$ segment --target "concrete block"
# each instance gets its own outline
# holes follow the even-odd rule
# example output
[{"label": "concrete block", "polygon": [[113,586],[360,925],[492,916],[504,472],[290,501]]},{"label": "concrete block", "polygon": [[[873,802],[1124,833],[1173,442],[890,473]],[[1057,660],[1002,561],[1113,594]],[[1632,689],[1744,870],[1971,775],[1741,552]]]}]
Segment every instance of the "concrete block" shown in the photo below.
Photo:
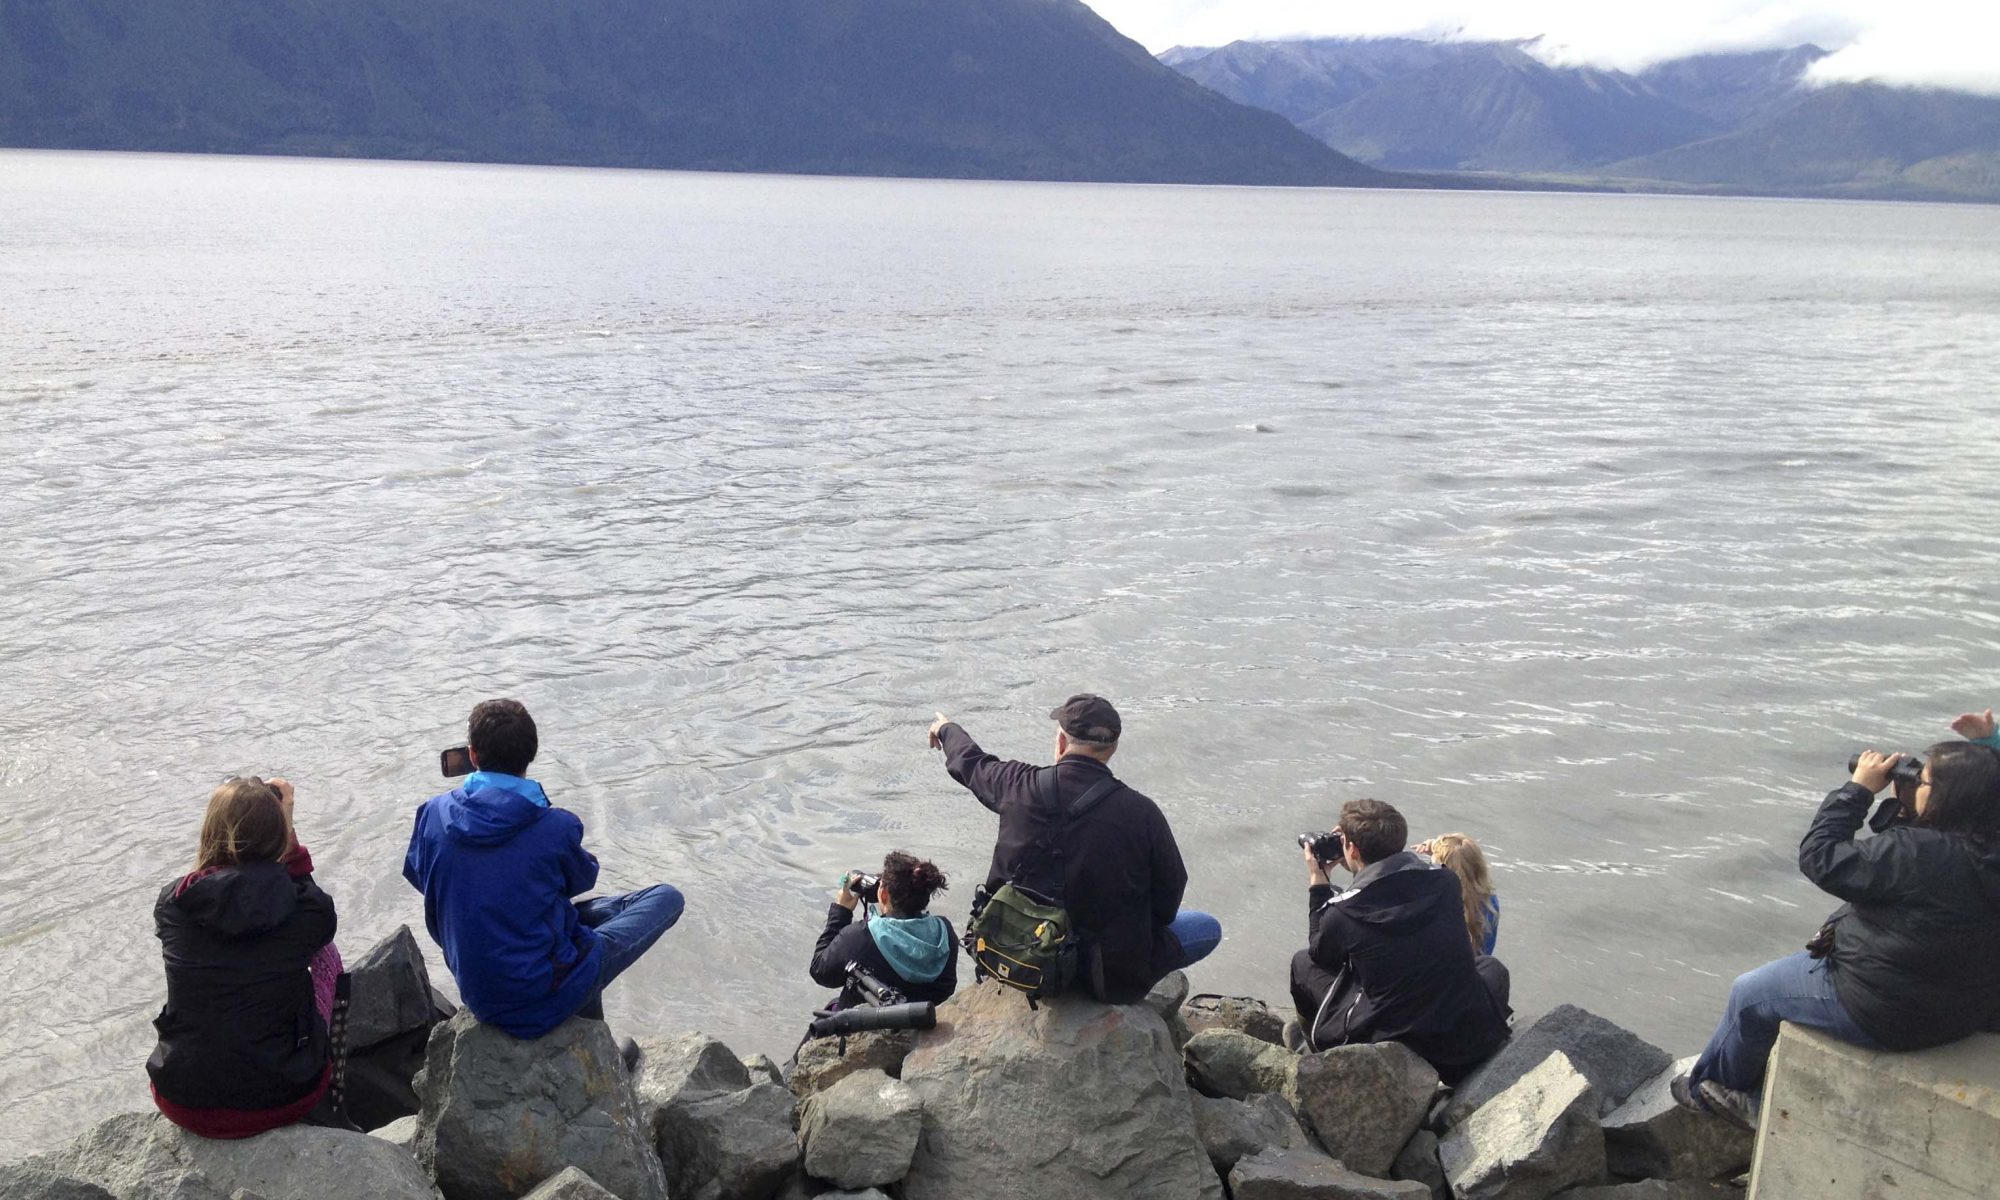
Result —
[{"label": "concrete block", "polygon": [[1869,1051],[1787,1023],[1783,1028],[1770,1060],[1748,1200],[1795,1200],[1800,1197],[1855,1197],[1871,1200],[1991,1200],[2000,1196],[2000,1036],[1985,1034],[1926,1051],[1902,1054]]}]

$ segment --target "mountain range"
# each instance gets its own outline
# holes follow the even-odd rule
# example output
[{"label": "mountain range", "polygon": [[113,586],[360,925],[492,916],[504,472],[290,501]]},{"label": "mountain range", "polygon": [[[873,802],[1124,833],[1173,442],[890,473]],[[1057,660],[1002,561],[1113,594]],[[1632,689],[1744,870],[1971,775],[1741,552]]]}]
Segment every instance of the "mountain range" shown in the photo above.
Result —
[{"label": "mountain range", "polygon": [[1815,85],[1807,70],[1826,53],[1816,46],[1678,58],[1635,73],[1547,63],[1531,41],[1447,42],[1386,38],[1240,42],[1214,49],[1178,47],[1160,56],[1162,62],[1228,97],[1281,114],[1330,146],[1363,162],[1389,170],[1480,173],[1497,178],[1552,180],[1625,188],[1794,194],[2000,200],[2000,99],[1956,92],[1855,83]]},{"label": "mountain range", "polygon": [[1374,184],[1387,180],[1265,110],[1236,103],[1168,69],[1075,0],[216,0],[0,0],[0,146],[265,153],[816,173],[1275,184]]}]

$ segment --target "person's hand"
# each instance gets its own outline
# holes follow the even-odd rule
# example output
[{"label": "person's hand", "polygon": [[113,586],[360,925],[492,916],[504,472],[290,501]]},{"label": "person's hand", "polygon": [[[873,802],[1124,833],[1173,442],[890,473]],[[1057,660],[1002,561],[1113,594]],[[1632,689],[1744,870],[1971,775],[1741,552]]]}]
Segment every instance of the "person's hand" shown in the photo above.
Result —
[{"label": "person's hand", "polygon": [[294,807],[294,786],[282,778],[273,777],[264,781],[278,793],[281,807],[288,821],[292,819]]},{"label": "person's hand", "polygon": [[1952,721],[1950,727],[1952,731],[1969,740],[1979,740],[1992,737],[1996,732],[1996,721],[1993,709],[1989,708],[1982,714],[1970,713],[1962,714]]},{"label": "person's hand", "polygon": [[1310,846],[1305,846],[1302,852],[1309,869],[1309,886],[1325,885],[1329,883],[1324,864],[1317,859]]},{"label": "person's hand", "polygon": [[1873,750],[1867,750],[1860,753],[1851,781],[1864,787],[1872,794],[1878,793],[1890,782],[1891,774],[1895,766],[1905,756],[1900,753],[1886,754]]},{"label": "person's hand", "polygon": [[844,879],[843,884],[836,892],[834,898],[834,903],[850,911],[854,910],[858,902],[858,897],[848,889]]},{"label": "person's hand", "polygon": [[946,725],[953,722],[941,712],[937,712],[928,732],[928,744],[930,748],[937,749],[941,747],[940,730]]},{"label": "person's hand", "polygon": [[1426,840],[1411,847],[1413,853],[1427,857],[1430,857],[1432,853],[1432,840]]}]

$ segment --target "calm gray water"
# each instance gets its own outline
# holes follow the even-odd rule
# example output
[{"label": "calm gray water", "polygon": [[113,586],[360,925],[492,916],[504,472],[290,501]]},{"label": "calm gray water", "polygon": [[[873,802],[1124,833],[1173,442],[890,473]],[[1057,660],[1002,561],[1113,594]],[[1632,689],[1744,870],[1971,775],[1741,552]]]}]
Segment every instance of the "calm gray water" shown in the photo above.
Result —
[{"label": "calm gray water", "polygon": [[284,773],[352,953],[422,912],[399,872],[410,816],[476,699],[520,696],[542,725],[541,779],[585,820],[608,888],[671,880],[691,898],[686,919],[610,996],[613,1023],[632,1031],[703,1027],[745,1052],[788,1053],[817,994],[803,972],[833,881],[896,846],[936,858],[957,880],[942,909],[960,918],[994,826],[923,745],[934,709],[1015,757],[1049,753],[1048,707],[1073,689],[1103,690],[1127,713],[1119,772],[1164,804],[1190,861],[1190,898],[1229,930],[1195,987],[1283,999],[1285,960],[1304,938],[1303,874],[1292,839],[1357,794],[1396,802],[1420,834],[1469,830],[1495,859],[1519,1010],[1576,1001],[1685,1053],[1705,1039],[1734,973],[1799,946],[1831,904],[1796,875],[1795,840],[1854,747],[1926,745],[1960,709],[2000,702],[2000,209],[1760,200],[1012,185],[298,161],[0,153],[0,658],[10,694],[0,714],[0,1158],[52,1142],[96,1115],[140,1106],[161,975],[149,912],[159,886],[186,866],[206,791],[230,772]]}]

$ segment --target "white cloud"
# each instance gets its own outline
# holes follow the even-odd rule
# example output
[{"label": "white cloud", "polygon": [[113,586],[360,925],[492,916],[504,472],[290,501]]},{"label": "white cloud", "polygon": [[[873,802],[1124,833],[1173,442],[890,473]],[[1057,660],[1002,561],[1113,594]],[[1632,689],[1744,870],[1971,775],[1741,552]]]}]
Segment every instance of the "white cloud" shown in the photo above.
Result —
[{"label": "white cloud", "polygon": [[1397,6],[1358,5],[1346,0],[1089,0],[1100,15],[1156,52],[1172,44],[1217,45],[1236,40],[1312,36],[1381,36],[1397,34],[1474,39],[1542,37],[1538,52],[1551,60],[1635,69],[1659,60],[1699,52],[1769,48],[1811,42],[1835,52],[1814,70],[1822,81],[1872,79],[1899,84],[1946,86],[2000,95],[2000,3],[1986,0],[1625,0],[1409,0]]}]

